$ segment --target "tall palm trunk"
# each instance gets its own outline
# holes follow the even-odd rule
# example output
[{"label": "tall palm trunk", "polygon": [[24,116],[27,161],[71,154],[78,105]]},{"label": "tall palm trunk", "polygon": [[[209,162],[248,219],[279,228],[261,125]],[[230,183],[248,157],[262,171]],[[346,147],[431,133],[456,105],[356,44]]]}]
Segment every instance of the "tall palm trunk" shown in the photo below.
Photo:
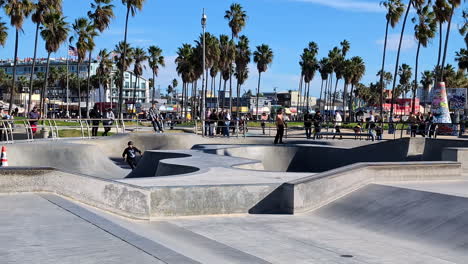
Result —
[{"label": "tall palm trunk", "polygon": [[323,103],[323,107],[322,111],[324,112],[326,108],[328,102],[327,98],[328,98],[327,88],[328,90],[328,76],[326,80],[325,78],[325,84],[323,97],[324,101]]},{"label": "tall palm trunk", "polygon": [[19,37],[19,33],[18,29],[16,29],[15,42],[14,62],[13,70],[13,74],[12,85],[10,90],[9,107],[8,113],[11,114],[12,112],[13,103],[15,90],[16,84],[16,73],[17,65],[18,47]]},{"label": "tall palm trunk", "polygon": [[[437,65],[436,69],[439,69],[441,60],[442,53],[443,39],[443,27],[442,29],[443,24],[440,20],[439,23],[439,45],[438,56]],[[439,76],[435,76],[435,82],[437,83],[439,79]]]},{"label": "tall palm trunk", "polygon": [[126,70],[126,67],[127,43],[128,23],[130,11],[130,6],[127,6],[126,20],[125,24],[123,52],[122,61],[121,80],[121,84],[119,94],[119,103],[118,110],[119,118],[123,118],[123,113],[122,109],[123,103],[123,96],[124,78],[124,74]]},{"label": "tall palm trunk", "polygon": [[450,19],[448,20],[448,24],[447,28],[445,44],[444,48],[444,52],[442,57],[441,72],[440,81],[444,81],[444,70],[447,52],[449,40],[451,25],[453,17],[455,7],[452,3],[451,13],[450,14]]},{"label": "tall palm trunk", "polygon": [[334,91],[333,96],[332,106],[334,107],[336,102],[337,89],[339,81],[338,77],[336,80],[335,87]]},{"label": "tall palm trunk", "polygon": [[399,63],[400,56],[402,43],[408,15],[412,5],[413,1],[411,0],[410,0],[408,4],[402,27],[397,55],[395,67],[392,90],[391,110],[390,111],[390,118],[393,118],[394,107],[395,101],[395,96],[392,95],[395,93],[397,75],[398,71]]},{"label": "tall palm trunk", "polygon": [[[209,70],[207,67],[206,72],[206,78],[205,78],[206,80],[204,94],[204,99],[202,100],[204,104],[202,108],[203,110],[203,108],[207,109],[207,102],[208,88],[209,74]],[[204,116],[206,116],[206,113],[203,113]]]},{"label": "tall palm trunk", "polygon": [[240,91],[241,85],[239,84],[239,80],[237,80],[237,95],[236,110],[236,114],[238,118],[240,115]]},{"label": "tall palm trunk", "polygon": [[211,92],[211,97],[212,99],[215,98],[215,84],[214,86],[215,77],[211,77],[211,90],[210,88]]},{"label": "tall palm trunk", "polygon": [[[229,111],[231,114],[232,116],[232,93],[233,95],[232,90],[232,73],[230,74],[229,83]],[[230,71],[232,72],[231,68]]]},{"label": "tall palm trunk", "polygon": [[334,73],[330,74],[329,83],[329,96],[328,100],[329,104],[328,115],[330,119],[330,113],[332,112],[330,112],[332,108],[332,98],[333,82],[333,74]]},{"label": "tall palm trunk", "polygon": [[133,96],[132,101],[133,99],[133,105],[132,109],[136,114],[136,102],[137,98],[136,93],[137,95],[137,90],[139,83],[138,84],[139,80],[139,76],[135,76],[136,80],[135,85],[133,88]]},{"label": "tall palm trunk", "polygon": [[322,101],[322,95],[324,80],[322,79],[321,87],[320,91],[319,102],[319,110],[321,109]]},{"label": "tall palm trunk", "polygon": [[31,69],[30,82],[29,93],[28,108],[28,112],[31,111],[32,102],[33,88],[33,83],[35,67],[36,63],[37,53],[37,46],[39,30],[40,25],[38,22],[36,25],[35,42],[33,60]]},{"label": "tall palm trunk", "polygon": [[182,87],[180,106],[180,115],[182,119],[183,113],[184,100],[185,88],[185,82],[183,82]]},{"label": "tall palm trunk", "polygon": [[297,107],[296,105],[297,111],[297,115],[299,115],[300,103],[301,99],[302,87],[303,79],[303,75],[301,74],[299,86],[297,100]]},{"label": "tall palm trunk", "polygon": [[[418,73],[419,55],[420,51],[421,43],[422,42],[418,41],[417,53],[416,54],[415,72],[415,81],[413,89],[412,106],[412,112],[416,114],[415,110],[416,94],[418,86]],[[418,110],[419,112],[419,109]]]},{"label": "tall palm trunk", "polygon": [[217,106],[218,110],[220,107],[220,99],[219,97],[221,93],[222,81],[222,73],[220,72],[219,84],[218,89],[218,93],[216,98]]},{"label": "tall palm trunk", "polygon": [[349,107],[348,105],[349,109],[349,113],[351,122],[355,121],[354,120],[353,107],[353,101],[354,87],[354,83],[352,83],[351,86],[350,94]]},{"label": "tall palm trunk", "polygon": [[42,97],[42,108],[44,109],[43,111],[45,118],[47,117],[48,107],[46,107],[46,98],[48,97],[47,92],[48,94],[48,82],[50,63],[50,57],[51,53],[49,52],[48,54],[47,61],[45,77],[44,84],[42,91],[43,96]]},{"label": "tall palm trunk", "polygon": [[86,98],[86,115],[88,119],[89,117],[89,97],[90,93],[91,77],[91,66],[92,52],[90,49],[89,54],[87,79]]},{"label": "tall palm trunk", "polygon": [[226,92],[227,80],[224,80],[224,85],[223,92],[224,92],[222,100],[222,105],[221,107],[224,111],[225,106]]},{"label": "tall palm trunk", "polygon": [[342,102],[343,108],[343,114],[346,121],[346,102],[347,96],[348,90],[347,92],[348,86],[348,85],[345,80],[345,82],[343,90],[343,104]]},{"label": "tall palm trunk", "polygon": [[81,120],[82,115],[81,114],[81,91],[80,74],[80,65],[81,63],[78,59],[77,68],[77,75],[78,93],[78,116]]},{"label": "tall palm trunk", "polygon": [[381,71],[380,82],[381,87],[380,96],[380,111],[381,119],[383,122],[384,116],[383,106],[384,104],[384,88],[385,90],[384,83],[384,76],[385,68],[386,52],[388,36],[388,32],[390,21],[391,20],[387,19],[386,27],[384,44],[383,55]]},{"label": "tall palm trunk", "polygon": [[257,89],[256,102],[256,120],[258,120],[258,116],[259,100],[260,87],[261,79],[261,72],[259,71],[258,85]]},{"label": "tall palm trunk", "polygon": [[[152,99],[151,103],[154,103],[155,91],[155,73],[153,70],[153,80],[152,95]],[[171,104],[172,102],[172,94],[171,96]]]},{"label": "tall palm trunk", "polygon": [[[306,97],[309,98],[310,90],[310,80],[307,84],[306,82],[307,89],[307,93]],[[309,101],[310,100],[307,100],[306,107],[306,111],[309,112],[309,106],[310,108]]]},{"label": "tall palm trunk", "polygon": [[102,86],[104,90],[104,85],[102,84],[101,83],[101,79],[99,76],[99,89],[98,87],[99,93],[99,102],[101,114],[103,111],[102,99],[101,84]]}]

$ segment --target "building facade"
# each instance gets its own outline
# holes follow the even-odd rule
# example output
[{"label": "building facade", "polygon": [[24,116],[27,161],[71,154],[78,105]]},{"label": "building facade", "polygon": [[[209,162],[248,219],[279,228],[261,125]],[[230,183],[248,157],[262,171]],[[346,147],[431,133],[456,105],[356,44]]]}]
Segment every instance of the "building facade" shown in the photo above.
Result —
[{"label": "building facade", "polygon": [[[154,91],[150,91],[149,83],[147,79],[140,77],[137,78],[131,71],[125,71],[124,78],[123,98],[125,104],[144,103],[149,103],[153,98],[159,98],[159,94]],[[70,78],[68,85],[68,90],[66,81],[57,81],[53,83],[49,83],[47,98],[52,101],[56,101],[64,103],[68,102],[73,104],[78,104],[78,93],[76,88],[77,84],[73,84]],[[51,59],[50,64],[50,68],[57,68],[66,75],[67,64],[69,76],[76,76],[77,70],[81,79],[86,79],[88,76],[88,64],[90,67],[90,76],[94,76],[99,65],[97,61],[92,61],[91,64],[85,61],[78,66],[77,61],[62,59]],[[90,100],[92,103],[101,101],[118,103],[119,92],[114,80],[114,74],[118,71],[114,64],[110,82],[110,89],[106,89],[101,85],[91,83],[90,92]],[[27,59],[18,62],[17,67],[17,80],[24,78],[29,82],[32,66],[32,60]],[[41,58],[36,61],[33,79],[36,80],[45,76],[47,61]],[[0,61],[0,69],[9,75],[13,74],[13,61]],[[85,106],[86,96],[86,84],[81,83],[81,106]],[[24,98],[18,98],[14,104],[24,105]],[[29,87],[23,87],[21,93],[29,93]],[[3,93],[3,98],[9,98],[9,93]],[[40,90],[37,87],[33,94],[39,94]],[[135,93],[135,102],[133,101]]]}]

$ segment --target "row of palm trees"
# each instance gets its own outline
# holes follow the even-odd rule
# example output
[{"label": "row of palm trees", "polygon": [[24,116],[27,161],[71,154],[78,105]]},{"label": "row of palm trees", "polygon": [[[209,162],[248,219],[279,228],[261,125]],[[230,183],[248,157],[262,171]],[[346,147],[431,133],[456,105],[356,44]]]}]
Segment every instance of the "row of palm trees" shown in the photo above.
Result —
[{"label": "row of palm trees", "polygon": [[[223,96],[220,103],[219,94],[223,91],[225,95],[229,92],[229,108],[232,112],[233,87],[232,82],[234,76],[236,80],[236,90],[237,94],[236,111],[239,113],[241,105],[240,99],[241,95],[241,88],[245,83],[249,76],[249,70],[248,66],[251,61],[253,56],[253,60],[257,67],[258,75],[257,97],[256,104],[256,114],[258,117],[259,101],[259,97],[261,86],[261,77],[262,73],[266,72],[273,59],[273,51],[267,44],[258,45],[253,53],[250,49],[250,42],[247,36],[240,34],[246,25],[247,17],[246,13],[240,4],[235,3],[230,6],[229,10],[225,11],[225,18],[228,22],[231,32],[231,37],[223,34],[217,37],[207,32],[196,40],[194,46],[187,43],[178,48],[175,62],[177,65],[177,72],[182,80],[182,107],[187,115],[189,94],[191,94],[192,102],[192,112],[197,113],[196,109],[202,110],[201,102],[206,100],[198,100],[197,90],[198,80],[205,74],[206,83],[202,87],[200,98],[207,97],[209,89],[212,98],[216,93],[216,79],[219,75],[218,95],[217,105],[224,109],[226,96]],[[205,40],[205,69],[203,69],[203,40]],[[211,76],[211,82],[209,82]]]},{"label": "row of palm trees", "polygon": [[[399,44],[396,59],[392,89],[392,97],[390,113],[390,117],[393,117],[394,109],[394,105],[398,87],[397,85],[398,75],[400,88],[402,88],[402,83],[409,81],[409,86],[413,93],[412,111],[415,112],[415,105],[416,91],[418,86],[419,58],[421,47],[427,47],[431,39],[435,38],[438,30],[439,34],[439,47],[438,56],[434,78],[434,82],[446,81],[444,74],[445,73],[448,43],[449,44],[451,27],[455,11],[461,4],[461,0],[436,0],[434,3],[430,0],[409,0],[406,5],[400,0],[384,0],[381,5],[386,8],[386,24],[383,55],[381,72],[385,72],[386,55],[389,27],[395,28],[403,16],[403,22],[401,30]],[[397,74],[400,73],[408,72],[409,66],[404,64],[400,66],[400,60],[401,48],[408,18],[411,10],[415,11],[416,17],[411,20],[415,23],[414,30],[414,36],[418,44],[416,52],[415,71],[414,81],[406,80],[407,74]],[[383,113],[385,83],[383,79],[384,75],[380,75],[380,80],[378,84],[380,85],[380,108]],[[447,24],[444,41],[443,32],[443,24]]]},{"label": "row of palm trees", "polygon": [[[31,100],[33,91],[33,79],[35,75],[34,71],[37,61],[38,40],[40,35],[45,40],[45,47],[48,54],[44,85],[41,90],[41,105],[44,106],[45,98],[47,97],[48,77],[50,65],[50,58],[53,53],[57,52],[61,45],[68,40],[71,44],[76,38],[77,59],[78,63],[77,72],[78,77],[80,74],[80,67],[88,56],[88,71],[86,91],[86,105],[89,109],[89,91],[91,84],[91,78],[90,65],[92,61],[92,53],[95,47],[95,38],[106,30],[115,16],[113,10],[115,6],[111,4],[112,0],[94,0],[91,4],[91,10],[87,12],[87,17],[77,18],[71,26],[66,22],[62,12],[62,0],[39,0],[35,1],[27,0],[5,0],[0,2],[0,7],[4,8],[6,14],[10,19],[11,26],[15,28],[15,42],[13,72],[10,90],[10,106],[9,111],[11,111],[13,106],[13,100],[17,84],[16,72],[18,60],[18,47],[20,34],[23,30],[24,21],[30,16],[33,22],[36,26],[35,37],[34,53],[29,84],[29,98],[28,109],[30,109],[32,104]],[[123,78],[124,73],[130,65],[127,61],[127,30],[129,15],[135,16],[136,12],[142,9],[144,0],[121,0],[127,9],[125,32],[124,40],[119,72],[122,76],[117,78],[121,82],[119,94],[119,113],[121,113],[122,100]],[[109,70],[110,66],[108,62],[111,55],[102,49],[102,55],[109,55],[101,60],[100,66],[101,74],[110,74]],[[0,22],[0,45],[4,46],[8,37],[6,22]],[[78,84],[78,92],[79,102],[81,102],[81,85]],[[151,67],[155,75],[157,75],[157,66],[153,64]],[[140,53],[137,53],[139,61],[147,58]],[[133,72],[141,73],[143,68],[136,68]],[[68,38],[72,28],[75,37]],[[102,78],[103,83],[109,82]],[[78,83],[81,78],[77,77]],[[151,51],[157,53],[156,49]],[[162,65],[159,61],[158,65]]]},{"label": "row of palm trees", "polygon": [[[319,48],[315,42],[310,42],[307,47],[303,50],[299,64],[301,68],[301,76],[298,95],[298,105],[297,109],[305,109],[306,112],[310,111],[309,99],[310,89],[310,84],[314,78],[316,71],[319,71],[322,81],[320,92],[319,102],[320,110],[331,109],[336,103],[338,95],[338,85],[341,79],[344,79],[343,93],[343,110],[349,100],[349,105],[353,101],[352,97],[355,85],[357,85],[365,74],[366,69],[365,64],[362,58],[357,56],[347,59],[346,57],[350,49],[350,45],[349,41],[345,40],[340,43],[340,47],[335,47],[328,52],[328,56],[318,60],[317,56]],[[333,88],[333,77],[335,77],[335,82]],[[350,87],[350,92],[347,91]]]}]

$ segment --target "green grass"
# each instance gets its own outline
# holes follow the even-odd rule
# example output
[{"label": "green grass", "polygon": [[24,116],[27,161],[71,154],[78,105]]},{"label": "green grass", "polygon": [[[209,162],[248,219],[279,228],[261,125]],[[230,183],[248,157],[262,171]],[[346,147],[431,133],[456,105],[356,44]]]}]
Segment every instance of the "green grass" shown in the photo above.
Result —
[{"label": "green grass", "polygon": [[[63,130],[59,130],[59,137],[63,138],[70,137],[82,137],[81,130],[71,129],[65,129]],[[98,136],[102,136],[103,132],[98,131]],[[88,136],[88,132],[86,130],[84,132],[86,138]],[[116,133],[109,132],[108,135],[110,136],[115,134]]]}]

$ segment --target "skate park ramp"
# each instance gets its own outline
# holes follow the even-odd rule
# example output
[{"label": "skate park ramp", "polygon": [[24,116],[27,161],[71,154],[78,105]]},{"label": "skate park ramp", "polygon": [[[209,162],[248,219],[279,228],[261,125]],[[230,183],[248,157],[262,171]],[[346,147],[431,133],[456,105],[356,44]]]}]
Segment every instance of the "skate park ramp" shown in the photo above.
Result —
[{"label": "skate park ramp", "polygon": [[403,140],[389,141],[353,147],[342,147],[327,145],[305,145],[301,144],[293,145],[276,146],[256,145],[232,146],[222,146],[217,149],[208,149],[206,152],[220,155],[236,157],[262,161],[264,170],[269,171],[292,172],[322,172],[360,162],[395,162],[421,160],[423,151],[424,143],[416,140],[402,139]]},{"label": "skate park ramp", "polygon": [[[467,252],[468,246],[468,198],[464,197],[388,185],[370,184],[309,214],[314,217],[318,217],[336,226],[348,226],[355,229],[363,229],[388,236],[390,238],[401,239],[428,246],[438,248],[440,258],[466,264],[468,260]],[[466,182],[459,183],[466,186]]]}]

